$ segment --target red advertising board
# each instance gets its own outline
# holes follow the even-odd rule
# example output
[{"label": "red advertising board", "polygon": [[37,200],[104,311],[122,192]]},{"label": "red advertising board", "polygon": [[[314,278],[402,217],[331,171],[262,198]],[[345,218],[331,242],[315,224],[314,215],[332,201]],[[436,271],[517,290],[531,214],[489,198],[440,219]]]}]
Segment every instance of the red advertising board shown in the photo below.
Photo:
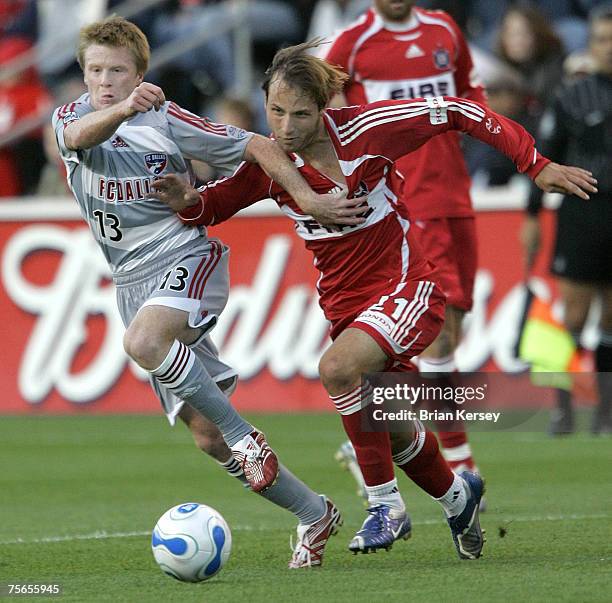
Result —
[{"label": "red advertising board", "polygon": [[[114,292],[104,259],[84,224],[79,219],[73,202],[58,200],[51,202],[10,203],[0,207],[0,255],[2,262],[0,301],[3,334],[0,355],[0,413],[158,412],[159,407],[144,374],[125,356],[122,346],[123,326],[115,308]],[[331,409],[317,376],[318,359],[327,343],[327,325],[318,307],[314,285],[317,276],[310,257],[287,219],[276,214],[239,216],[209,232],[231,246],[231,296],[225,312],[213,335],[223,359],[237,369],[242,379],[232,400],[240,410],[284,411]],[[519,211],[479,211],[477,219],[480,247],[480,266],[476,286],[474,310],[466,323],[466,334],[458,355],[458,363],[463,370],[501,370],[514,373],[525,369],[512,355],[519,310],[523,275],[518,230],[523,217]],[[545,215],[545,244],[550,245],[552,215]],[[544,257],[535,273],[542,276],[547,272]],[[539,284],[548,293],[550,284],[544,277]]]}]

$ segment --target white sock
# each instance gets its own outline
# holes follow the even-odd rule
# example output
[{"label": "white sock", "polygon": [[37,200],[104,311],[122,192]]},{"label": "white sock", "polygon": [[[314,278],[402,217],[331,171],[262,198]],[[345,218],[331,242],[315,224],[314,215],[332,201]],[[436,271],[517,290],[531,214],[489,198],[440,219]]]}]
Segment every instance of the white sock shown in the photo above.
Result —
[{"label": "white sock", "polygon": [[397,480],[394,478],[393,480],[387,483],[374,486],[364,486],[368,495],[368,502],[369,506],[382,505],[388,506],[392,509],[402,512],[405,512],[405,506],[397,485]]},{"label": "white sock", "polygon": [[447,517],[453,517],[460,514],[465,508],[467,500],[466,486],[464,480],[454,472],[454,480],[449,489],[442,497],[436,499],[442,506]]}]

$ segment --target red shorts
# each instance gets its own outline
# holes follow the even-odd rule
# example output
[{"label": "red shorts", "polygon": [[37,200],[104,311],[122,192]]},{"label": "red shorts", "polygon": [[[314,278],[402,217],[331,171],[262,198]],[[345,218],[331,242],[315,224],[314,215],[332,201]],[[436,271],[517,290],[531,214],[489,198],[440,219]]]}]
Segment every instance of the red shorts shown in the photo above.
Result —
[{"label": "red shorts", "polygon": [[389,363],[385,370],[395,369],[412,370],[410,359],[422,353],[436,338],[443,324],[445,315],[445,296],[436,284],[429,280],[421,280],[390,284],[387,290],[381,291],[382,295],[371,300],[363,310],[354,315],[343,317],[332,322],[331,338],[335,339],[347,328],[358,328],[372,337],[388,356]]},{"label": "red shorts", "polygon": [[422,248],[424,256],[436,266],[436,278],[447,298],[448,305],[467,311],[471,310],[473,301],[473,290],[478,258],[475,220],[472,216],[462,218],[445,218],[413,221],[414,232]]}]

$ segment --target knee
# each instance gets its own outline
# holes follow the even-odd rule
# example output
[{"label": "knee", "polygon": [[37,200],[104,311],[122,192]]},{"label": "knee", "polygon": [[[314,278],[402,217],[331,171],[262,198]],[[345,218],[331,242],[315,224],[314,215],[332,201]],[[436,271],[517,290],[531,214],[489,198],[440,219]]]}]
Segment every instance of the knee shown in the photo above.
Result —
[{"label": "knee", "polygon": [[319,372],[322,384],[330,395],[339,395],[347,392],[357,386],[361,378],[361,374],[358,368],[350,357],[342,356],[332,351],[328,351],[322,358],[319,364]]},{"label": "knee", "polygon": [[164,343],[155,331],[151,329],[144,328],[135,320],[128,328],[124,335],[123,341],[124,351],[140,366],[148,370],[153,370],[159,366],[163,360],[160,356],[160,352],[163,348]]}]

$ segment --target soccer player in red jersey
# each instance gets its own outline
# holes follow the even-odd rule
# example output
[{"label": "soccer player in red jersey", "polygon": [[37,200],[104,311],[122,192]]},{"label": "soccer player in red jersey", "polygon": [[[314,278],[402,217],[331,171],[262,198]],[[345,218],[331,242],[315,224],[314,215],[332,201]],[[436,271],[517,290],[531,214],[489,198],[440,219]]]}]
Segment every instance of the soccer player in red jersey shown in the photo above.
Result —
[{"label": "soccer player in red jersey", "polygon": [[477,509],[484,488],[481,478],[472,472],[454,473],[440,453],[435,436],[417,420],[406,425],[407,436],[398,441],[383,432],[361,431],[368,384],[362,382],[362,375],[399,367],[408,367],[411,358],[426,349],[436,337],[444,319],[445,296],[435,282],[433,268],[422,254],[404,207],[399,201],[392,167],[394,162],[438,134],[451,130],[462,130],[488,143],[512,158],[520,171],[529,174],[544,190],[563,189],[587,198],[585,190],[594,191],[593,178],[583,170],[552,164],[535,150],[532,138],[522,127],[479,104],[454,97],[440,97],[410,101],[387,101],[338,109],[324,109],[333,95],[340,90],[347,76],[324,61],[306,53],[314,45],[304,44],[279,51],[264,79],[267,118],[278,144],[287,152],[311,187],[317,192],[346,190],[356,206],[364,209],[358,224],[335,227],[323,226],[300,209],[293,199],[258,166],[244,163],[231,177],[203,186],[198,193],[170,175],[154,182],[159,198],[180,213],[181,219],[194,225],[213,225],[229,218],[239,210],[265,198],[274,197],[282,211],[295,222],[296,231],[313,254],[320,276],[317,286],[323,311],[331,323],[332,344],[319,362],[320,377],[353,444],[368,494],[368,516],[348,547],[355,552],[389,548],[395,540],[410,535],[410,522],[394,476],[392,459],[418,485],[443,505],[460,558],[478,558],[483,544]]},{"label": "soccer player in red jersey", "polygon": [[[325,58],[330,63],[341,67],[350,77],[342,95],[331,104],[341,106],[388,100],[450,95],[485,103],[484,89],[476,79],[469,49],[458,26],[447,13],[414,7],[415,0],[375,0],[374,5],[364,16],[337,36]],[[459,133],[453,131],[437,136],[408,157],[397,160],[396,167],[404,179],[401,201],[408,209],[426,257],[436,265],[438,281],[447,298],[445,321],[438,337],[419,357],[418,369],[441,386],[449,384],[448,374],[456,370],[454,353],[460,341],[462,319],[472,306],[472,296],[477,263],[477,248],[475,222],[470,196],[470,180],[460,147]],[[476,469],[463,423],[439,425],[438,435],[450,466],[459,471]],[[336,456],[360,482],[360,477],[351,447],[343,443]]]}]

